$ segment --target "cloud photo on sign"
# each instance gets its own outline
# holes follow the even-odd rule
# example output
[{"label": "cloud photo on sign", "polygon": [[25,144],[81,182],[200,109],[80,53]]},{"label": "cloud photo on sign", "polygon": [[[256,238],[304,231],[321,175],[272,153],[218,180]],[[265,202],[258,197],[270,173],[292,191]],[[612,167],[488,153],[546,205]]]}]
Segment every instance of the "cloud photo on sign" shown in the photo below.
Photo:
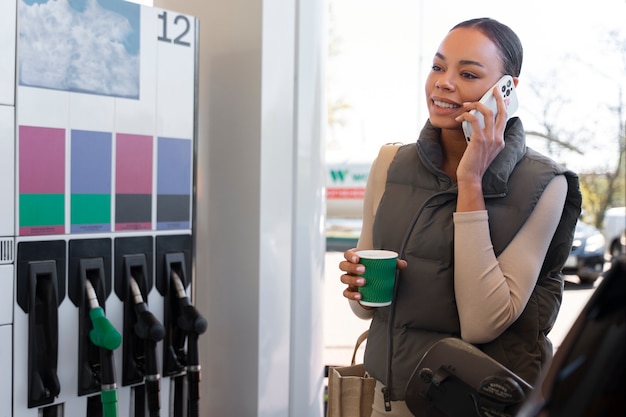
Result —
[{"label": "cloud photo on sign", "polygon": [[135,99],[139,99],[140,55],[140,6],[120,0],[20,0],[18,12],[19,33],[18,37],[19,85],[26,86]]}]

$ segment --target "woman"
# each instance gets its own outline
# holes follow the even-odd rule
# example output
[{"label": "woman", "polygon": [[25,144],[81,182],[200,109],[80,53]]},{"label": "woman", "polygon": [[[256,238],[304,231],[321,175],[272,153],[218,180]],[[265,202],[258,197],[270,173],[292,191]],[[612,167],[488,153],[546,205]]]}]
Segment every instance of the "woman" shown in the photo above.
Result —
[{"label": "woman", "polygon": [[[505,74],[511,75],[517,85],[522,63],[522,45],[510,28],[492,19],[484,18],[461,22],[449,32],[438,48],[425,86],[429,118],[416,143],[400,146],[384,146],[372,166],[365,195],[363,226],[357,249],[388,249],[400,253],[398,278],[392,306],[371,309],[360,305],[358,287],[366,284],[360,275],[364,268],[354,250],[347,250],[339,268],[346,273],[340,279],[347,287],[344,293],[358,317],[372,319],[364,360],[366,369],[378,381],[372,416],[411,416],[404,401],[405,386],[418,361],[432,344],[445,337],[458,337],[475,345],[530,383],[534,383],[553,351],[547,335],[555,320],[561,301],[563,285],[561,268],[568,256],[581,203],[577,177],[548,158],[526,148],[524,130],[518,117],[507,120],[504,101],[496,93],[498,112],[496,116],[478,100]],[[469,143],[463,136],[462,121],[471,123],[473,132]],[[470,112],[474,108],[485,118],[484,129]]]}]

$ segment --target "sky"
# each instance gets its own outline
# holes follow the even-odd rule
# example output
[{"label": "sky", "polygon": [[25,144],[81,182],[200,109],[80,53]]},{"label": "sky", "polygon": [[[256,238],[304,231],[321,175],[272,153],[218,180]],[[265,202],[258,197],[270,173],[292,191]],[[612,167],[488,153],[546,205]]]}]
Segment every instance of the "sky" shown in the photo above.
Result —
[{"label": "sky", "polygon": [[139,55],[140,35],[139,6],[119,0],[78,0],[60,1],[38,0],[20,0],[19,5],[19,36],[20,84],[47,88],[135,98],[139,96]]},{"label": "sky", "polygon": [[[612,109],[622,100],[626,106],[626,70],[623,49],[620,56],[609,41],[610,30],[621,30],[621,40],[626,39],[626,0],[580,1],[550,0],[531,0],[513,3],[489,0],[471,2],[452,0],[442,2],[411,0],[329,0],[329,37],[336,53],[329,57],[327,64],[327,95],[330,100],[341,100],[351,107],[341,113],[344,124],[329,127],[329,150],[362,154],[365,159],[374,157],[380,145],[396,141],[406,143],[414,141],[427,118],[423,89],[426,76],[439,43],[451,27],[461,21],[476,17],[492,17],[511,27],[519,36],[524,47],[524,62],[518,88],[520,107],[516,115],[521,118],[527,130],[541,130],[546,119],[553,125],[563,139],[582,148],[585,155],[565,153],[550,155],[576,170],[601,170],[615,165],[617,152],[616,140],[618,121]],[[528,145],[542,152],[549,152],[542,140],[528,137]]]}]

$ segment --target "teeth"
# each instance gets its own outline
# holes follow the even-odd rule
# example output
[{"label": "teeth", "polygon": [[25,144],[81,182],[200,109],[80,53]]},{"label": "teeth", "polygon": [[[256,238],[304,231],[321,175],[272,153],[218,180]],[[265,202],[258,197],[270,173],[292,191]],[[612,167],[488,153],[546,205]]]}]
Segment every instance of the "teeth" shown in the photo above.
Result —
[{"label": "teeth", "polygon": [[434,100],[434,104],[439,107],[446,108],[458,108],[461,106],[457,105],[448,103],[436,100]]}]

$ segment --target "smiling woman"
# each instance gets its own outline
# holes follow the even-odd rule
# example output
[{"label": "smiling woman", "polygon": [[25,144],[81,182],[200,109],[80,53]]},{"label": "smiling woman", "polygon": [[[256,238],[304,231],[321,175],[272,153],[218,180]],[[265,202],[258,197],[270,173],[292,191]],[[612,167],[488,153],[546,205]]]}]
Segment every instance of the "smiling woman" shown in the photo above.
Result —
[{"label": "smiling woman", "polygon": [[[532,385],[553,352],[546,333],[553,327],[563,290],[561,268],[567,259],[581,203],[577,175],[526,146],[524,128],[520,119],[507,117],[504,99],[493,85],[506,74],[517,84],[522,62],[522,47],[517,35],[507,26],[491,18],[475,18],[456,24],[445,36],[434,54],[425,86],[428,117],[416,142],[398,146],[384,145],[370,170],[364,195],[363,225],[356,249],[384,249],[399,253],[392,305],[373,308],[362,304],[361,290],[368,286],[365,265],[361,264],[357,251],[347,250],[338,268],[345,273],[339,278],[347,287],[342,291],[357,317],[372,319],[364,359],[365,369],[377,381],[372,417],[409,416],[407,383],[420,358],[436,343],[448,336],[473,344],[497,362]],[[478,100],[490,91],[494,93],[497,113]],[[464,121],[472,124],[471,142],[467,142],[462,126]],[[458,401],[451,390],[444,402]],[[482,126],[472,111],[480,112],[484,121]],[[424,402],[423,415],[435,405]],[[464,410],[470,416],[473,406],[466,403]]]}]

